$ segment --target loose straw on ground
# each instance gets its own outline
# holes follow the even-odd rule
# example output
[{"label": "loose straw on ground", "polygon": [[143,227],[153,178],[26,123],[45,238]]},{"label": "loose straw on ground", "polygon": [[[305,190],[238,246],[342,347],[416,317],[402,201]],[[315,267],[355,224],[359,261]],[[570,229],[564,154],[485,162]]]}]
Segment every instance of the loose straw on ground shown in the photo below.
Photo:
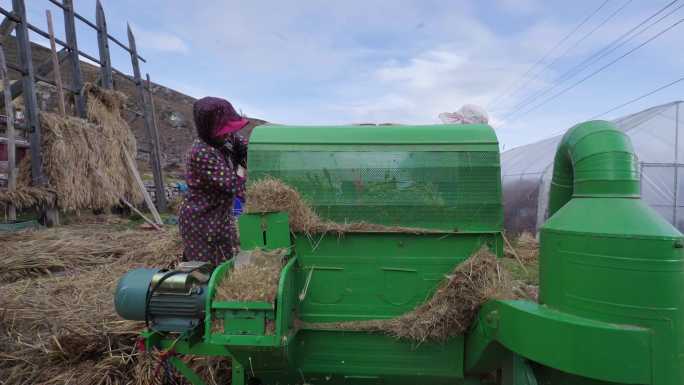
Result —
[{"label": "loose straw on ground", "polygon": [[128,270],[139,267],[166,267],[178,260],[181,250],[179,237],[176,231],[152,232],[148,231],[116,230],[102,226],[68,226],[42,231],[31,231],[1,236],[1,240],[8,255],[0,256],[0,279],[5,283],[0,286],[0,363],[3,384],[10,385],[36,384],[47,385],[66,383],[123,385],[135,380],[134,371],[141,363],[137,356],[132,356],[135,339],[143,327],[142,323],[122,320],[114,313],[113,292],[118,279]]}]

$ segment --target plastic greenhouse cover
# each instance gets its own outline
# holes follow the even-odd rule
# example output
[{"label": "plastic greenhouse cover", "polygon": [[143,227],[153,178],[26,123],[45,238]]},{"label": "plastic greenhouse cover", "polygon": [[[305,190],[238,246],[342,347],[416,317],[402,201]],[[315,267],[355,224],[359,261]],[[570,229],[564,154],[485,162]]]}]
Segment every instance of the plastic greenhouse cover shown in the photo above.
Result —
[{"label": "plastic greenhouse cover", "polygon": [[[678,129],[683,118],[679,116],[680,101],[657,106],[612,121],[630,136],[641,166],[642,199],[682,231],[684,228],[684,150],[684,139]],[[525,230],[536,231],[546,218],[550,181],[552,174],[553,161],[558,143],[562,137],[562,134],[538,142],[514,148],[501,154],[502,184],[504,195],[505,225],[507,230],[517,232]]]}]

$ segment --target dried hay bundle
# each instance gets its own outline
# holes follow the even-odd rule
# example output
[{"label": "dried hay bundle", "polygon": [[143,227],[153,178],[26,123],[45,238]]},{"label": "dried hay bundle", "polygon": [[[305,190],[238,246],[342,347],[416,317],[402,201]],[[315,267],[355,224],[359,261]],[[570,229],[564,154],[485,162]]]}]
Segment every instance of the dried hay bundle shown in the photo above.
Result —
[{"label": "dried hay bundle", "polygon": [[[85,90],[87,98],[87,120],[69,116],[64,117],[54,113],[44,112],[40,113],[40,123],[44,133],[42,145],[43,152],[42,157],[43,170],[50,184],[48,189],[56,193],[58,207],[64,210],[72,210],[109,207],[118,204],[121,196],[131,202],[142,202],[142,195],[128,166],[124,153],[126,151],[133,156],[137,153],[136,140],[130,128],[121,115],[124,99],[119,92],[103,90],[93,85],[86,85]],[[30,178],[30,167],[26,167],[27,161],[20,164],[20,175],[17,186],[29,186]],[[32,187],[37,190],[45,187]]]},{"label": "dried hay bundle", "polygon": [[105,89],[98,86],[92,83],[87,83],[84,87],[84,93],[87,99],[87,114],[88,120],[94,123],[109,126],[127,126],[127,124],[120,114],[128,97],[123,93],[115,90]]},{"label": "dried hay bundle", "polygon": [[341,234],[349,232],[395,232],[416,234],[435,233],[442,233],[443,231],[436,230],[374,224],[364,222],[338,223],[322,219],[308,204],[294,188],[273,177],[266,177],[248,185],[245,212],[252,213],[284,211],[288,213],[290,226],[293,231],[307,234],[316,233],[334,233]]},{"label": "dried hay bundle", "polygon": [[[280,274],[284,264],[287,249],[280,249],[269,251],[264,251],[256,249],[248,252],[247,258],[252,259],[248,262],[237,266],[230,270],[217,288],[215,300],[220,301],[262,301],[272,303],[276,300]],[[239,255],[236,259],[242,258]]]},{"label": "dried hay bundle", "polygon": [[6,206],[12,204],[19,209],[32,207],[33,206],[51,206],[55,204],[56,196],[55,192],[45,188],[37,188],[26,185],[22,185],[12,191],[6,190],[0,190],[0,206]]},{"label": "dried hay bundle", "polygon": [[303,232],[307,232],[314,228],[319,226],[322,221],[314,211],[309,207],[296,190],[279,180],[271,177],[267,177],[249,185],[247,189],[246,196],[247,196],[245,209],[247,213],[264,212],[284,211],[288,213],[290,225],[293,231]]},{"label": "dried hay bundle", "polygon": [[[177,231],[161,232],[141,232],[144,236],[127,232],[125,237],[116,237],[110,242],[125,245],[127,251],[106,264],[80,267],[74,270],[65,270],[61,275],[22,280],[3,285],[0,289],[3,294],[0,299],[0,369],[5,384],[51,384],[66,383],[89,384],[131,384],[131,375],[137,361],[131,355],[137,334],[143,327],[142,323],[122,320],[115,314],[113,303],[113,292],[118,279],[127,271],[134,268],[148,266],[162,267],[176,261],[181,251]],[[84,241],[96,243],[105,241],[91,234],[83,231]],[[13,236],[14,240],[27,241],[34,234],[25,233]],[[59,242],[55,239],[47,242]],[[98,248],[97,253],[104,252]]]},{"label": "dried hay bundle", "polygon": [[446,276],[432,297],[424,304],[410,312],[396,318],[384,320],[357,321],[334,323],[304,324],[306,328],[327,329],[332,328],[346,330],[383,332],[398,338],[420,343],[428,341],[437,342],[444,342],[450,337],[462,335],[466,332],[474,320],[482,304],[491,299],[503,299],[512,297],[510,279],[496,257],[484,247],[467,260],[457,266],[450,275]]}]

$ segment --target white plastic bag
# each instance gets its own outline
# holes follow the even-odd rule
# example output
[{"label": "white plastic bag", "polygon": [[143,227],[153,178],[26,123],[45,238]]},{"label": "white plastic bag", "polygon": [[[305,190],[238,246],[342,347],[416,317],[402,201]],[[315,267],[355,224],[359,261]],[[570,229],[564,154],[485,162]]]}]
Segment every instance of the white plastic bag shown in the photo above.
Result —
[{"label": "white plastic bag", "polygon": [[445,124],[488,124],[488,114],[484,109],[478,106],[470,104],[466,104],[457,111],[451,113],[445,112],[438,115],[439,119]]}]

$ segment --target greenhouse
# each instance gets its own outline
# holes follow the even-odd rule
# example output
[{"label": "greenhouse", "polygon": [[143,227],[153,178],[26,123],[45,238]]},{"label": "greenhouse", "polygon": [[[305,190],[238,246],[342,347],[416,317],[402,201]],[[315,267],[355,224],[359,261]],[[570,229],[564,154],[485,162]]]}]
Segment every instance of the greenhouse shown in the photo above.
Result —
[{"label": "greenhouse", "polygon": [[[654,107],[614,120],[615,124],[629,135],[639,159],[641,178],[642,199],[680,230],[684,230],[684,170],[682,142],[679,130],[681,100]],[[548,196],[556,149],[562,134],[538,142],[514,148],[503,153],[501,157],[506,231],[518,233],[524,231],[536,232],[544,222],[547,216]]]}]

